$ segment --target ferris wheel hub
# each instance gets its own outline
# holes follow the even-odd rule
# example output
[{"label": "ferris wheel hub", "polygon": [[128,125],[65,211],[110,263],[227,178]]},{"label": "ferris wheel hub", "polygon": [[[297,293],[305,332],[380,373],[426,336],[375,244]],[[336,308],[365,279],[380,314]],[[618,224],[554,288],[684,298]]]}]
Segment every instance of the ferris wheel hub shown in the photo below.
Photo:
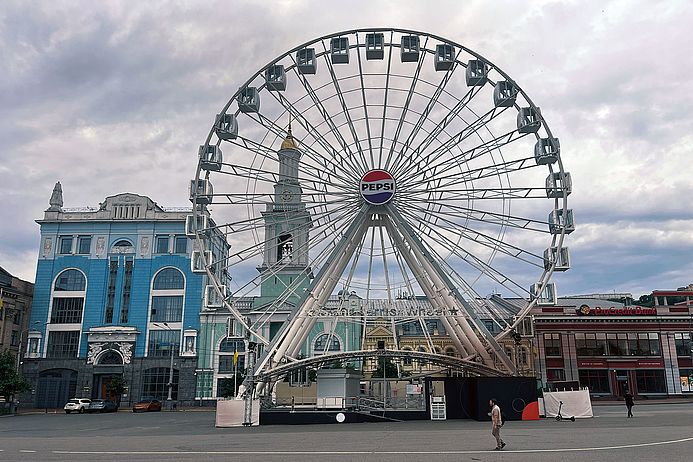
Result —
[{"label": "ferris wheel hub", "polygon": [[383,205],[387,203],[394,197],[396,190],[396,183],[392,174],[385,170],[379,169],[375,169],[369,171],[364,174],[360,181],[360,193],[362,198],[368,203],[372,205]]}]

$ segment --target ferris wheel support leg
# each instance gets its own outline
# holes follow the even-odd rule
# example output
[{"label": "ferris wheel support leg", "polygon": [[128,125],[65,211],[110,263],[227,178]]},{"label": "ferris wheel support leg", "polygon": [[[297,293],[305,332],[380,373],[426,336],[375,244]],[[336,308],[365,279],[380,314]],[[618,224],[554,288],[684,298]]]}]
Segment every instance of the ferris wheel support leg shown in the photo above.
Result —
[{"label": "ferris wheel support leg", "polygon": [[[420,266],[414,256],[404,243],[400,234],[394,227],[388,218],[385,222],[388,233],[391,237],[406,261],[419,285],[431,303],[439,310],[444,313],[447,309],[445,303],[440,299],[439,294],[432,283],[421,270]],[[445,316],[441,316],[441,321],[450,334],[454,344],[461,354],[467,354],[475,350],[472,344],[464,333],[454,328],[450,322]]]},{"label": "ferris wheel support leg", "polygon": [[[429,276],[435,285],[443,289],[439,293],[448,306],[453,307],[462,312],[467,311],[457,298],[452,295],[454,287],[449,284],[446,284],[445,279],[440,273],[439,269],[435,268],[430,256],[427,256],[427,252],[421,243],[412,234],[406,223],[394,207],[388,207],[389,216],[395,223],[400,225],[400,232],[403,239],[409,246],[420,263],[423,269]],[[465,318],[461,316],[455,316],[455,321],[473,345],[474,349],[481,357],[488,367],[494,367],[494,362],[487,350],[469,324]]]},{"label": "ferris wheel support leg", "polygon": [[340,274],[344,270],[356,247],[365,233],[368,224],[369,214],[369,207],[364,205],[361,209],[349,228],[335,247],[327,260],[329,264],[324,266],[313,281],[301,303],[295,308],[292,319],[283,327],[275,338],[267,352],[259,363],[256,372],[260,373],[270,365],[279,363],[283,359],[292,343],[295,345],[297,338],[304,337],[307,325],[305,321],[308,315],[314,306],[323,306],[339,280],[334,274]]}]

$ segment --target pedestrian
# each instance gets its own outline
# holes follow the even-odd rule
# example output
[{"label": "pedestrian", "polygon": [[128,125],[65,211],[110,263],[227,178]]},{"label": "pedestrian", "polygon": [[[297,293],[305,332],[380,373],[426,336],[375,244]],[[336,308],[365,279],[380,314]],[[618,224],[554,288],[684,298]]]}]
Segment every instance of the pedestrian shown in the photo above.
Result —
[{"label": "pedestrian", "polygon": [[633,395],[629,392],[631,391],[627,391],[624,396],[626,405],[628,410],[628,414],[627,417],[629,418],[633,417],[632,410],[633,405],[634,407],[634,402]]},{"label": "pedestrian", "polygon": [[491,407],[491,412],[490,412],[492,423],[492,434],[496,440],[496,446],[495,450],[502,450],[507,444],[501,439],[500,432],[503,423],[501,415],[501,410],[497,403],[496,399],[491,399],[489,403]]}]

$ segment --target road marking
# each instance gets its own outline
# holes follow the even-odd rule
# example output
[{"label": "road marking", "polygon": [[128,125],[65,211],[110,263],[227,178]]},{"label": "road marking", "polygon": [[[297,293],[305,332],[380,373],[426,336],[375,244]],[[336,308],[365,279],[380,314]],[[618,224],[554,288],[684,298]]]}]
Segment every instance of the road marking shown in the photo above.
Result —
[{"label": "road marking", "polygon": [[[348,455],[404,455],[408,454],[421,455],[455,455],[474,454],[495,453],[495,450],[472,450],[470,451],[51,451],[55,454],[90,455],[258,455]],[[550,453],[599,451],[636,448],[665,445],[681,443],[693,441],[693,437],[689,437],[675,440],[596,447],[578,448],[536,449],[512,450],[504,450],[503,453]]]},{"label": "road marking", "polygon": [[32,450],[21,450],[18,452],[23,453],[35,453],[38,451]]}]

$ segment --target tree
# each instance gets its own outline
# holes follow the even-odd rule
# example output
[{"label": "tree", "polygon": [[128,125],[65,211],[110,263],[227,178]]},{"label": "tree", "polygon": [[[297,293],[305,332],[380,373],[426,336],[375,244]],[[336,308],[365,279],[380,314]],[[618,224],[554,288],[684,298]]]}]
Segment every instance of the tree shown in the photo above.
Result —
[{"label": "tree", "polygon": [[385,372],[385,378],[398,378],[398,370],[395,364],[390,358],[386,358],[380,357],[378,360],[378,366],[371,376],[373,378],[383,378],[383,369]]},{"label": "tree", "polygon": [[225,398],[232,398],[237,395],[238,389],[243,382],[245,378],[245,374],[238,372],[235,378],[236,379],[234,382],[234,377],[221,379],[220,381],[218,393],[219,396]]},{"label": "tree", "polygon": [[120,376],[112,376],[106,385],[106,390],[109,395],[116,395],[116,405],[120,406],[122,394],[127,390],[127,381]]},{"label": "tree", "polygon": [[14,406],[15,396],[19,393],[30,390],[31,386],[29,382],[20,374],[16,371],[16,358],[15,354],[8,350],[0,353],[0,395],[4,396],[6,400],[11,403],[11,412],[14,412]]}]

